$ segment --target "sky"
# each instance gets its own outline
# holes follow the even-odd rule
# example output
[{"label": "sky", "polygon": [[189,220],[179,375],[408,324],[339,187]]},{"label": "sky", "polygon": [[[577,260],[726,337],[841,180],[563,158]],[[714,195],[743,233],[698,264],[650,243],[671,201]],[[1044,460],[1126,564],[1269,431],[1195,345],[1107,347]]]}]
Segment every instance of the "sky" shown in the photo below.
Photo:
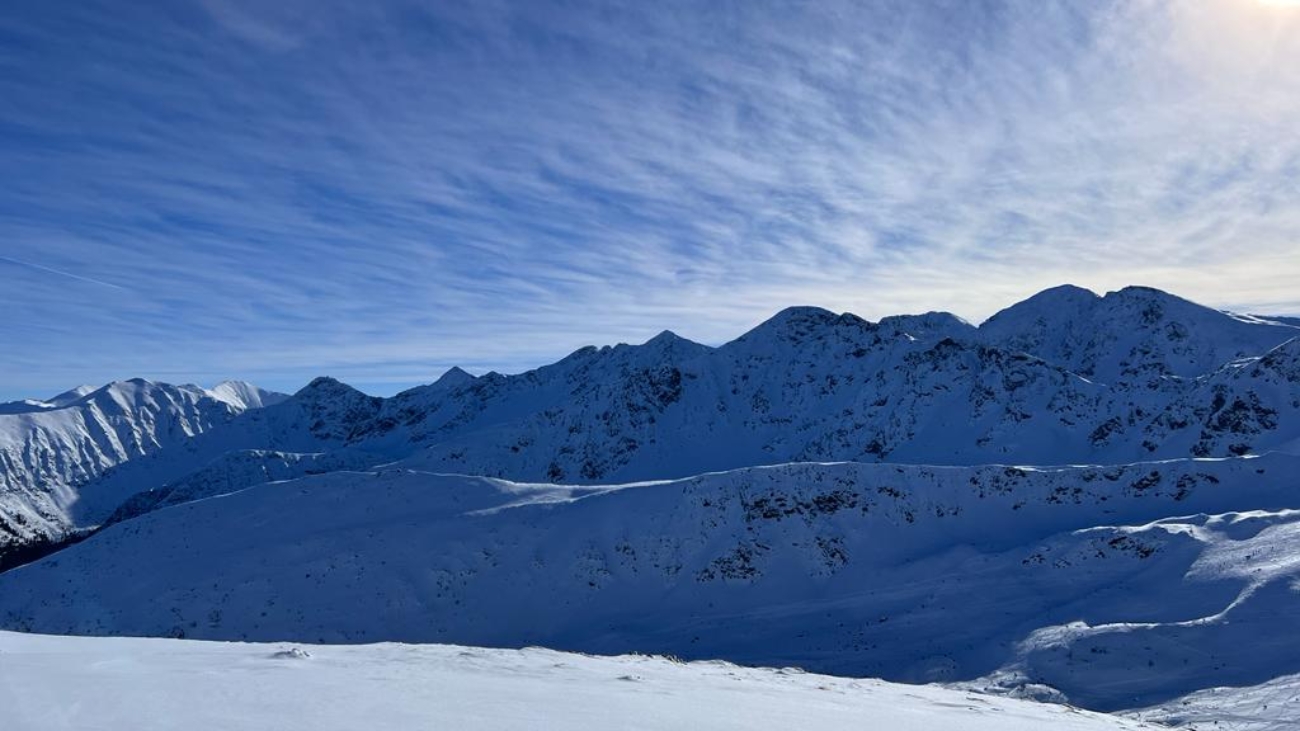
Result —
[{"label": "sky", "polygon": [[868,317],[945,309],[975,322],[1039,290],[1068,282],[1103,292],[1134,283],[1158,287],[1209,305],[1252,312],[1300,315],[1300,6],[1278,0],[1008,0],[589,2],[234,0],[107,2],[14,0],[0,17],[0,397],[50,396],[75,385],[135,377],[204,384],[235,377],[291,392],[316,375],[332,375],[377,395],[433,380],[449,366],[514,373],[552,361],[584,345],[644,341],[665,328],[710,345],[726,342],[789,304],[815,305]]}]

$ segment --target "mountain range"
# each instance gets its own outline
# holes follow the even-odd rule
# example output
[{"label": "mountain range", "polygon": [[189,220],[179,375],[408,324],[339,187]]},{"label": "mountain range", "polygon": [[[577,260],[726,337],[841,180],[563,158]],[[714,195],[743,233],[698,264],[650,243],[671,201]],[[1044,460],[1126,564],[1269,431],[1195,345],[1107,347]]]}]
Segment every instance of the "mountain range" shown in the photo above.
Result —
[{"label": "mountain range", "polygon": [[323,376],[289,397],[233,382],[209,390],[135,380],[0,406],[0,551],[14,565],[90,535],[76,545],[0,575],[0,628],[46,632],[325,642],[398,640],[519,647],[534,644],[590,652],[657,652],[913,682],[942,681],[999,693],[1063,700],[1106,711],[1156,705],[1217,685],[1253,686],[1299,670],[1300,638],[1289,631],[1300,557],[1292,475],[1300,464],[1300,328],[1291,320],[1223,313],[1150,288],[1131,287],[1102,296],[1069,286],[1046,290],[976,326],[948,313],[895,316],[875,322],[811,307],[789,308],[732,341],[713,348],[664,332],[643,344],[582,348],[556,363],[516,375],[451,370],[432,384],[380,399]]}]

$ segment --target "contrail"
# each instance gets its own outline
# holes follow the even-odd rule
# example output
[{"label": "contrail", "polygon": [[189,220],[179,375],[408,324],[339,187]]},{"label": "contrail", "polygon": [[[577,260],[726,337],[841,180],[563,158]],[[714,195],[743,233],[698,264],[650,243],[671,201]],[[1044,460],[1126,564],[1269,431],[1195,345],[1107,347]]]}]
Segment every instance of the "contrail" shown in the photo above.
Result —
[{"label": "contrail", "polygon": [[126,287],[100,280],[75,274],[68,272],[4,256],[0,256],[0,260],[14,264],[31,268],[79,280],[125,291],[129,291]]}]

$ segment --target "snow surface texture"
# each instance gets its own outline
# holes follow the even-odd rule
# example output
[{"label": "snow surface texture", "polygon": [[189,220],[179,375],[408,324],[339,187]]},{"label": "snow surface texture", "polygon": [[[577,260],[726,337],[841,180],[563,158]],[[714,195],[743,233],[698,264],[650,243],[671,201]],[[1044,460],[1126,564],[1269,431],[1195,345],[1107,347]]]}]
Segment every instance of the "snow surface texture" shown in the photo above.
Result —
[{"label": "snow surface texture", "polygon": [[29,731],[67,731],[91,728],[171,731],[175,729],[280,729],[284,731],[467,729],[486,731],[729,729],[748,731],[788,729],[926,731],[1134,731],[1156,727],[1065,707],[942,689],[812,675],[789,669],[742,668],[722,662],[684,663],[648,656],[594,657],[540,649],[498,650],[438,645],[290,646],[147,639],[49,637],[0,633],[0,699],[7,727]]},{"label": "snow surface texture", "polygon": [[1272,456],[1077,468],[933,467],[849,463],[784,465],[617,487],[559,486],[392,470],[375,473],[339,472],[276,483],[171,507],[114,525],[75,547],[0,576],[0,626],[27,631],[321,642],[428,641],[515,647],[536,644],[598,653],[656,652],[914,682],[975,680],[979,687],[1013,694],[1048,685],[1076,704],[1106,710],[1152,705],[1216,684],[1256,684],[1300,669],[1300,640],[1291,621],[1300,604],[1300,511],[1292,511],[1300,457]]},{"label": "snow surface texture", "polygon": [[1294,731],[1300,718],[1300,675],[1288,675],[1256,686],[1238,687],[1222,687],[1203,690],[1156,707],[1125,713],[1130,717],[1147,720],[1168,726],[1209,731]]}]

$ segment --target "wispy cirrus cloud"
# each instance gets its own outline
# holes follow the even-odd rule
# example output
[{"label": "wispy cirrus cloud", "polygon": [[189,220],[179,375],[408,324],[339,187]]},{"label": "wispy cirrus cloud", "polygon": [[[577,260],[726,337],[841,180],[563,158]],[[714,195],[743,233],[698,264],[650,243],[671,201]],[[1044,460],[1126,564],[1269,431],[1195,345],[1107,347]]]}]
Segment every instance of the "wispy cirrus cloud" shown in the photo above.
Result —
[{"label": "wispy cirrus cloud", "polygon": [[12,265],[24,267],[46,273],[79,281],[116,289],[126,289],[118,285],[89,277],[83,276],[60,270],[7,257],[0,256],[0,262]]},{"label": "wispy cirrus cloud", "polygon": [[975,321],[1040,288],[1069,281],[1101,290],[1142,282],[1216,305],[1299,311],[1300,141],[1291,129],[1300,107],[1300,10],[1243,0],[1101,2],[665,3],[263,3],[211,0],[199,5],[76,4],[24,9],[0,21],[0,154],[12,172],[0,205],[0,255],[124,289],[114,291],[30,267],[0,268],[1,389],[22,396],[132,374],[199,382],[237,375],[289,389],[324,371],[382,391],[431,379],[447,365],[516,370],[546,362],[583,344],[645,339],[666,326],[706,343],[728,339],[786,304],[811,303],[869,316],[944,307]]}]

